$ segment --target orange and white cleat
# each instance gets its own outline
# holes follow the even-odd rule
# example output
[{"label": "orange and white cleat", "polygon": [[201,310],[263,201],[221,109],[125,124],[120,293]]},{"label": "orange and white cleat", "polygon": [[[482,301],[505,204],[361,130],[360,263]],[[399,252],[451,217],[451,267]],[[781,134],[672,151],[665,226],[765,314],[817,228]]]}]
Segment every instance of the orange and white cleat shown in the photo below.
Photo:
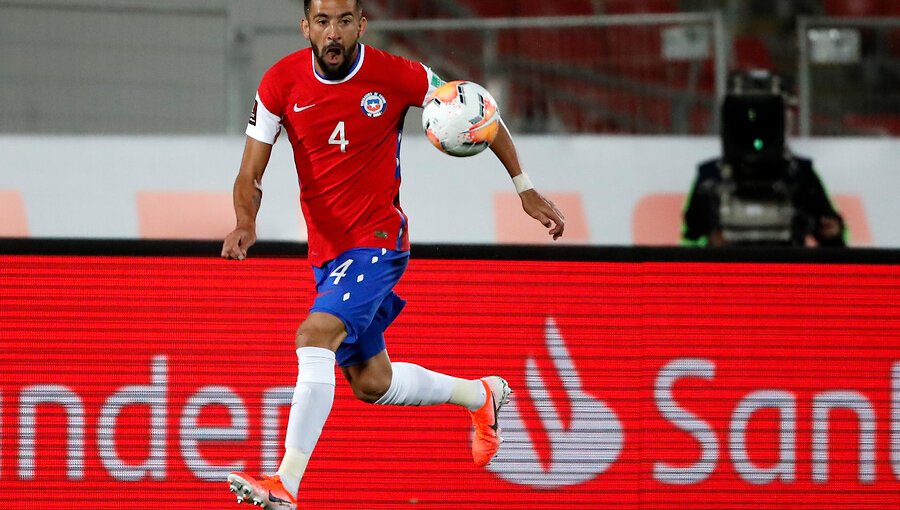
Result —
[{"label": "orange and white cleat", "polygon": [[496,454],[503,440],[500,434],[501,430],[498,425],[498,415],[501,408],[508,403],[511,390],[506,380],[498,376],[490,376],[480,379],[486,390],[487,398],[485,403],[478,411],[470,412],[475,430],[472,446],[473,459],[477,467],[486,466]]},{"label": "orange and white cleat", "polygon": [[238,503],[248,502],[265,509],[274,510],[297,510],[296,499],[285,490],[278,475],[270,477],[264,475],[260,480],[241,472],[230,473],[227,478],[231,492],[236,494]]}]

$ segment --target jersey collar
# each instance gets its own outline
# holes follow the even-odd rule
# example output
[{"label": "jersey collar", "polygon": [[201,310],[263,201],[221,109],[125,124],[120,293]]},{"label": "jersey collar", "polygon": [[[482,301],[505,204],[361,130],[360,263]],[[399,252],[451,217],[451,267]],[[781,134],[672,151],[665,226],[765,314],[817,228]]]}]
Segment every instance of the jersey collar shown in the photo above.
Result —
[{"label": "jersey collar", "polygon": [[317,80],[325,84],[338,84],[346,82],[355,76],[360,69],[363,63],[365,55],[365,45],[361,43],[357,43],[357,56],[345,78],[338,80],[329,80],[319,74],[315,66],[315,55],[311,51],[311,61],[313,73]]}]

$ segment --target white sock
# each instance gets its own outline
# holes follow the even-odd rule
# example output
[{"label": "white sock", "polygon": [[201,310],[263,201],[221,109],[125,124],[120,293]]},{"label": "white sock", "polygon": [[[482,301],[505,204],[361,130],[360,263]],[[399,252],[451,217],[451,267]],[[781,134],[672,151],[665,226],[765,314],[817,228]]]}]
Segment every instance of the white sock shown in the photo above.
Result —
[{"label": "white sock", "polygon": [[335,353],[327,349],[315,347],[303,347],[297,350],[298,360],[298,379],[295,389],[288,421],[287,432],[285,441],[286,453],[277,472],[286,490],[296,497],[297,492],[309,458],[319,438],[333,404],[335,385]]},{"label": "white sock", "polygon": [[310,455],[302,452],[298,448],[287,447],[283,458],[277,472],[285,489],[296,498],[299,490],[299,485],[308,463]]},{"label": "white sock", "polygon": [[456,379],[454,383],[453,393],[449,402],[465,407],[469,410],[474,412],[481,408],[485,403],[487,399],[487,393],[481,379],[475,380]]},{"label": "white sock", "polygon": [[431,371],[415,364],[400,362],[395,362],[391,364],[393,374],[389,390],[375,403],[381,405],[410,405],[419,406],[451,403],[462,406],[474,411],[480,408],[486,400],[486,393],[480,380],[470,381]]}]

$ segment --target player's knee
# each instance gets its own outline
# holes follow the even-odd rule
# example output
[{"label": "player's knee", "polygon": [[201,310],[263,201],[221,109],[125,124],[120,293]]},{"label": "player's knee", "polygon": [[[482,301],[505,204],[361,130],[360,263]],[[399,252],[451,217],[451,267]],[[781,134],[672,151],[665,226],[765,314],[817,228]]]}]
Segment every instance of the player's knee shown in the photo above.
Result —
[{"label": "player's knee", "polygon": [[327,314],[319,313],[314,313],[307,317],[299,327],[296,332],[295,343],[297,348],[306,347],[319,347],[329,349],[335,351],[346,335],[345,329],[342,321],[335,317]]},{"label": "player's knee", "polygon": [[314,325],[309,325],[304,322],[296,331],[295,344],[297,348],[308,347],[319,347],[333,350],[331,346],[333,342],[333,336],[332,332]]},{"label": "player's knee", "polygon": [[382,377],[370,377],[362,378],[351,381],[351,386],[355,396],[361,401],[372,404],[376,402],[387,392],[390,387],[390,376],[386,378]]}]

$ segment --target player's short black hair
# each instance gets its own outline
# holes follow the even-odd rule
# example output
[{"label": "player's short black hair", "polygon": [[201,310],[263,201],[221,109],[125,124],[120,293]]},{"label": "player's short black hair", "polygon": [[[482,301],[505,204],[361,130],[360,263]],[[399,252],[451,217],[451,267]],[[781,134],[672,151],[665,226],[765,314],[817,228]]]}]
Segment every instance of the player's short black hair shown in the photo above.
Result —
[{"label": "player's short black hair", "polygon": [[[304,12],[306,16],[308,16],[310,11],[311,0],[304,0]],[[363,7],[363,0],[356,0],[356,4],[357,12],[361,12],[361,11]]]}]

